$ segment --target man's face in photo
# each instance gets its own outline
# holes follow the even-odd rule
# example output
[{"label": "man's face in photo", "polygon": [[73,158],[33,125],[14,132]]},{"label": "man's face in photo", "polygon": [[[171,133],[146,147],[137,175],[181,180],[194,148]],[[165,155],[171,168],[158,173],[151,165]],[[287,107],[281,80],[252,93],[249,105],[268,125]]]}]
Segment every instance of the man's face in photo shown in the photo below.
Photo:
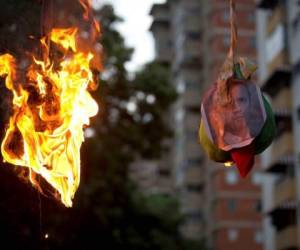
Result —
[{"label": "man's face in photo", "polygon": [[212,87],[210,92],[205,97],[203,103],[203,111],[209,133],[211,138],[218,147],[225,150],[230,150],[234,144],[234,147],[247,145],[248,142],[254,139],[259,133],[264,124],[266,116],[260,91],[253,82],[236,81],[230,83],[229,90],[230,100],[227,105],[222,106],[222,105],[218,103],[219,98],[216,85]]},{"label": "man's face in photo", "polygon": [[238,119],[242,118],[249,107],[250,103],[250,97],[247,89],[246,86],[245,86],[241,84],[237,84],[232,87],[231,92],[233,108],[233,113],[235,118]]}]

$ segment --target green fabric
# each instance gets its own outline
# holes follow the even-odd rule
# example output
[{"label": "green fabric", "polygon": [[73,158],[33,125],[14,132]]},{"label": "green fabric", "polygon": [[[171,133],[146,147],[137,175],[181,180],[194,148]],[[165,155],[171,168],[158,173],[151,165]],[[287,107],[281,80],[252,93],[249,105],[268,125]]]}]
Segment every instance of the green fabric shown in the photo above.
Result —
[{"label": "green fabric", "polygon": [[263,128],[262,129],[261,133],[256,137],[254,141],[255,145],[255,153],[258,154],[262,153],[272,142],[276,134],[276,127],[274,115],[271,107],[269,103],[263,95],[263,99],[265,110],[266,110],[267,118]]},{"label": "green fabric", "polygon": [[[255,154],[259,154],[263,152],[272,142],[275,136],[276,132],[276,128],[274,116],[272,109],[270,105],[263,95],[263,99],[265,110],[266,110],[267,118],[263,128],[260,134],[254,139],[253,143],[255,143]],[[224,151],[218,148],[209,138],[205,130],[203,122],[201,120],[199,131],[199,140],[202,146],[207,154],[211,160],[218,162],[222,162],[223,163],[228,161],[232,161],[231,157],[229,152]]]}]

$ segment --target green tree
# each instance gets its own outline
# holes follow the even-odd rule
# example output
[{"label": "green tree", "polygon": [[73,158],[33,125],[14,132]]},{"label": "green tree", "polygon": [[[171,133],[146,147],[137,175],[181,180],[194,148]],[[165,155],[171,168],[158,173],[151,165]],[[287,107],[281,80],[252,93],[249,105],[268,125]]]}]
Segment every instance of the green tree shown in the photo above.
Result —
[{"label": "green tree", "polygon": [[[176,198],[162,195],[143,196],[128,178],[128,165],[138,157],[149,158],[158,158],[167,150],[162,142],[173,134],[164,119],[170,106],[176,97],[176,91],[170,86],[168,68],[157,63],[150,63],[137,73],[134,79],[129,78],[124,64],[129,61],[133,50],[125,46],[124,39],[115,28],[115,23],[121,21],[115,14],[111,6],[107,5],[95,13],[101,22],[102,28],[101,42],[103,50],[104,71],[101,75],[98,90],[92,94],[100,105],[99,115],[91,120],[92,137],[87,138],[82,148],[82,164],[81,185],[76,195],[73,209],[66,208],[56,200],[41,195],[29,185],[23,183],[16,177],[12,166],[4,165],[0,172],[0,239],[10,244],[11,249],[118,249],[167,249],[189,249],[181,238],[177,229],[181,219]],[[17,44],[27,42],[29,31],[38,36],[41,27],[39,23],[42,9],[40,2],[32,0],[0,1],[3,7],[0,11],[2,15],[0,29],[0,51],[22,51]],[[9,38],[4,37],[12,23],[20,19],[18,24],[23,33],[19,33],[13,30]],[[7,121],[8,113],[7,101],[2,101],[2,126]],[[81,12],[80,5],[68,8],[68,14]],[[2,100],[6,100],[6,93],[2,92]],[[52,2],[61,5],[62,1]]]}]

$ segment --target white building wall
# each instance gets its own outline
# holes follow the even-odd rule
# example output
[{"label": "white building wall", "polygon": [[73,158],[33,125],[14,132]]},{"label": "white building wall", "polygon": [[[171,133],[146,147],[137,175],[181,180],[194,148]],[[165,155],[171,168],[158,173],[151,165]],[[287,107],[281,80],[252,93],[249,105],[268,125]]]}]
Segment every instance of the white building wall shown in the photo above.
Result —
[{"label": "white building wall", "polygon": [[[267,11],[258,9],[256,12],[257,44],[258,54],[258,77],[260,84],[267,80],[268,75],[267,62],[268,55],[267,54],[267,33],[266,28],[268,15]],[[273,194],[275,178],[269,174],[262,174],[262,209],[264,214],[271,210],[274,202]],[[275,244],[275,229],[269,216],[264,216],[263,221],[263,231],[264,239],[263,244],[264,250],[272,250],[276,249]],[[261,156],[261,165],[263,169],[268,166],[272,159],[272,144]]]},{"label": "white building wall", "polygon": [[258,76],[259,82],[264,82],[266,79],[268,75],[267,68],[267,64],[266,59],[267,61],[266,48],[266,25],[267,15],[266,11],[263,11],[259,9],[256,12],[256,17],[257,41],[257,47],[258,53],[257,55],[259,68],[258,66]]}]

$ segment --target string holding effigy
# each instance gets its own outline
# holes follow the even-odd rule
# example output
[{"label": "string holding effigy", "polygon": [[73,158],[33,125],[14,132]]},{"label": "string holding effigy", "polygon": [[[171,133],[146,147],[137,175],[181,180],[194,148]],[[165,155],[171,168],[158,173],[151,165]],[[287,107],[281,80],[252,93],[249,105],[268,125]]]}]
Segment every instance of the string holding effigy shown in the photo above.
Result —
[{"label": "string holding effigy", "polygon": [[274,115],[271,106],[261,91],[259,87],[253,80],[253,76],[257,68],[255,64],[246,58],[237,56],[238,42],[238,38],[236,22],[236,10],[234,1],[230,0],[230,18],[231,40],[230,48],[217,80],[209,88],[204,95],[201,105],[201,121],[199,131],[199,139],[201,144],[211,160],[225,164],[225,166],[236,165],[242,177],[246,177],[252,168],[255,162],[255,155],[262,153],[272,142],[275,136],[276,130]]}]

